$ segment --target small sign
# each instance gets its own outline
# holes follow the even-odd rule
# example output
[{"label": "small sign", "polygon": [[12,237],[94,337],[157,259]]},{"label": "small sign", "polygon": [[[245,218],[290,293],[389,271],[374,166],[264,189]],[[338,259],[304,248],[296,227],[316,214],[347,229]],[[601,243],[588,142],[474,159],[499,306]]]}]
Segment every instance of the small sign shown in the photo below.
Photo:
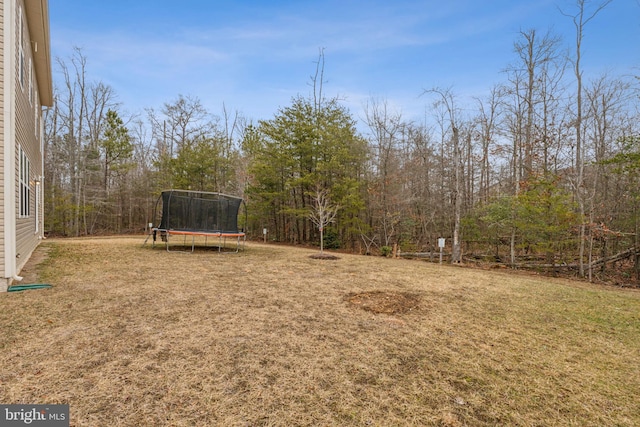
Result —
[{"label": "small sign", "polygon": [[440,248],[444,248],[445,246],[445,238],[439,238],[438,241],[438,247]]},{"label": "small sign", "polygon": [[263,228],[263,235],[267,235],[267,228]]}]

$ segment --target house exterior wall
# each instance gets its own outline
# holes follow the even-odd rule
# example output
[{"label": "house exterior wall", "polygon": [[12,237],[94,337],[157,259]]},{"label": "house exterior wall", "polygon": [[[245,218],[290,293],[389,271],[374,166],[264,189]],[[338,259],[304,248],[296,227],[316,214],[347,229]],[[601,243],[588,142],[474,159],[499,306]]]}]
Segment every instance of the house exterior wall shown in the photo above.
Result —
[{"label": "house exterior wall", "polygon": [[0,147],[0,180],[0,251],[0,267],[3,274],[0,280],[0,291],[5,290],[13,280],[19,280],[18,274],[42,238],[43,218],[42,187],[43,165],[42,105],[51,105],[52,91],[49,49],[48,0],[0,0],[2,42],[0,59],[2,74],[0,89],[0,136],[2,140]]},{"label": "house exterior wall", "polygon": [[7,282],[4,278],[5,266],[5,212],[4,193],[3,189],[5,184],[4,161],[5,146],[4,142],[5,128],[5,93],[4,89],[5,85],[5,17],[5,0],[0,0],[0,272],[4,273],[0,276],[0,291],[6,290]]},{"label": "house exterior wall", "polygon": [[13,170],[13,165],[11,161],[12,145],[8,141],[14,140],[11,133],[12,113],[11,101],[14,97],[6,91],[12,91],[12,80],[13,72],[12,65],[14,61],[11,54],[13,50],[13,43],[10,41],[14,39],[13,31],[15,23],[12,0],[0,0],[2,4],[2,55],[1,59],[3,76],[0,92],[2,96],[2,133],[0,134],[2,151],[0,160],[0,164],[2,168],[0,192],[2,214],[0,220],[0,239],[2,254],[0,276],[0,291],[6,290],[11,281],[12,253],[11,233],[6,230],[13,229],[12,218],[13,207],[9,205],[5,196],[7,189],[11,189],[11,180],[7,178],[13,175],[7,171]]},{"label": "house exterior wall", "polygon": [[[20,182],[20,151],[25,152],[29,167],[28,176],[28,211],[26,215],[19,215],[16,221],[16,267],[19,272],[39,242],[42,228],[40,224],[36,225],[36,218],[42,218],[42,212],[36,213],[36,206],[39,210],[43,203],[35,203],[36,186],[41,180],[43,173],[41,169],[43,154],[40,150],[39,133],[35,123],[41,119],[41,109],[39,105],[38,87],[35,83],[35,76],[33,62],[34,57],[26,11],[24,0],[17,0],[18,11],[22,9],[21,17],[19,12],[16,19],[23,19],[23,41],[16,39],[16,66],[19,67],[20,62],[18,46],[22,43],[24,54],[22,80],[19,72],[16,73],[15,80],[16,95],[15,102],[16,114],[15,118],[16,136],[14,155],[16,168],[16,179],[14,183],[16,211],[20,213],[21,195],[23,195]],[[21,22],[16,22],[17,29]]]}]

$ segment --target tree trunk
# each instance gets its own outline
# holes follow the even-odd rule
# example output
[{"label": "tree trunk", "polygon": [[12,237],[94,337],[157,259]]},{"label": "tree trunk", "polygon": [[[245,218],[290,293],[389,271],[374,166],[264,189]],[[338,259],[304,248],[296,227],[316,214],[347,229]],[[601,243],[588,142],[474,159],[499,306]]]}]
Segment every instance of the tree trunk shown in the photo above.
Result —
[{"label": "tree trunk", "polygon": [[512,268],[515,268],[516,264],[516,250],[515,252],[516,244],[516,230],[514,227],[512,230],[510,241],[510,259]]},{"label": "tree trunk", "polygon": [[455,171],[454,210],[454,225],[452,251],[452,263],[461,263],[461,258],[460,233],[461,211],[462,202],[460,192],[461,175],[460,164],[459,130],[453,126],[454,164]]}]

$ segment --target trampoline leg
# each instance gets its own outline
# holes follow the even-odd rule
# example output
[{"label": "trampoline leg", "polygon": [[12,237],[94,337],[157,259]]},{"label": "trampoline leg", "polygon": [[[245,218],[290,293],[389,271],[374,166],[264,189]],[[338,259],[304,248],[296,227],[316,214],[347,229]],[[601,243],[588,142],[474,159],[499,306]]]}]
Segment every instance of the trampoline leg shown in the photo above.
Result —
[{"label": "trampoline leg", "polygon": [[[169,237],[171,233],[167,232],[166,233],[166,241],[165,239],[166,244],[166,248],[167,252],[171,252],[170,247]],[[193,253],[195,249],[195,235],[193,235],[192,238],[192,244],[191,253]],[[188,247],[186,241],[187,236],[185,235],[184,234],[183,241],[183,247]],[[182,250],[172,251],[175,252],[189,252],[188,248],[187,250]]]},{"label": "trampoline leg", "polygon": [[156,247],[155,246],[156,238],[156,230],[154,229],[155,230],[150,230],[149,234],[147,234],[147,235],[144,242],[142,246],[144,247],[151,236],[153,236],[152,243],[152,248]]}]

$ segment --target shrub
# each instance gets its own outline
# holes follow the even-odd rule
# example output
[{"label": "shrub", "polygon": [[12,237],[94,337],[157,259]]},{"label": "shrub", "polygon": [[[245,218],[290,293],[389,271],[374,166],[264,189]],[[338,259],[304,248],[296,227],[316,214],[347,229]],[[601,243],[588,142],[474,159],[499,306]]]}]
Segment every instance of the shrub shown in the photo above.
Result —
[{"label": "shrub", "polygon": [[325,249],[338,249],[342,247],[342,245],[338,235],[334,230],[328,229],[324,232],[323,241],[323,245]]},{"label": "shrub", "polygon": [[389,257],[392,252],[392,247],[388,246],[382,246],[380,249],[381,255],[385,257]]}]

